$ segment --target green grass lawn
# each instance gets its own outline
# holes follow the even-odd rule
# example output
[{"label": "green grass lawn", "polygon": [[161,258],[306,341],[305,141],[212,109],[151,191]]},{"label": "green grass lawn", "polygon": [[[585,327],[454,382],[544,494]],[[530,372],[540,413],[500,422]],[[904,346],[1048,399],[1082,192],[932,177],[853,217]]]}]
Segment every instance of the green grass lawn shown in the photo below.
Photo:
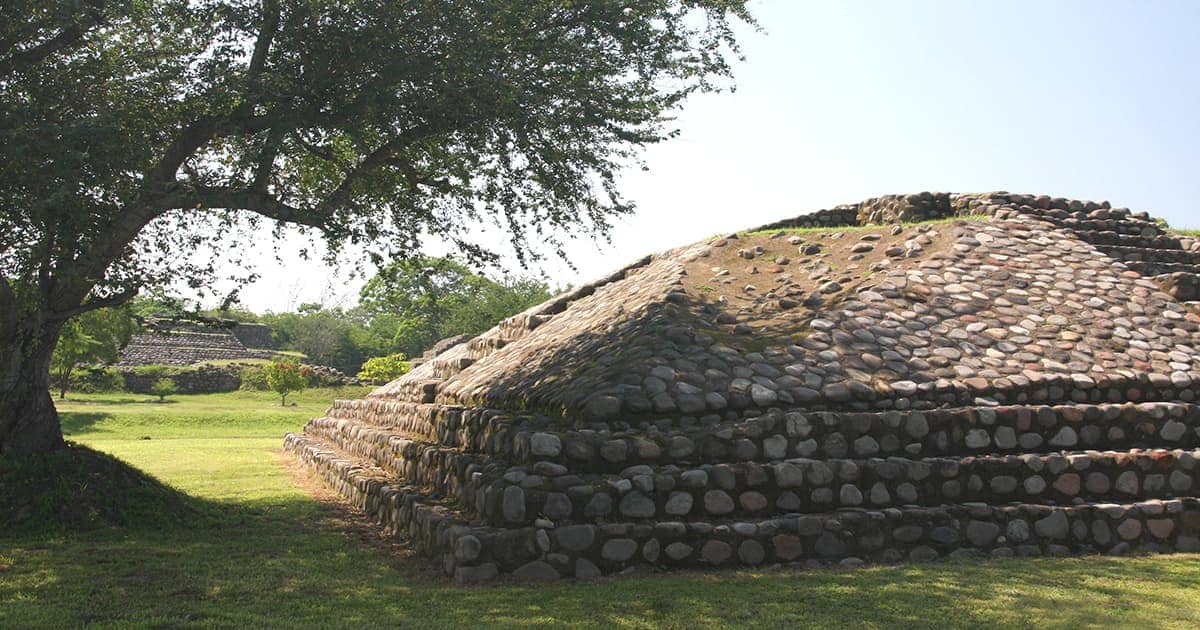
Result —
[{"label": "green grass lawn", "polygon": [[1093,626],[1200,627],[1200,555],[1120,558],[1023,559],[815,571],[774,570],[653,575],[537,585],[504,582],[482,587],[459,587],[438,576],[430,562],[382,541],[336,506],[317,502],[299,484],[279,453],[282,434],[322,411],[332,397],[361,395],[360,390],[312,390],[297,396],[298,406],[281,408],[272,393],[180,395],[161,405],[137,395],[80,396],[60,405],[68,438],[120,458],[190,496],[205,515],[190,524],[58,533],[0,533],[0,627],[301,627],[441,627],[559,625],[586,627],[814,626],[837,627]]}]

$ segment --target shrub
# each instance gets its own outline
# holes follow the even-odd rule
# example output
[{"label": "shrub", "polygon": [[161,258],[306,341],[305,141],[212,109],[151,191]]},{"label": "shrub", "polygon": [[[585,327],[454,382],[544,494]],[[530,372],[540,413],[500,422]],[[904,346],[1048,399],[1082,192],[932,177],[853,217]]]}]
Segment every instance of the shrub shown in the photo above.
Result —
[{"label": "shrub", "polygon": [[171,395],[176,393],[177,387],[174,381],[170,378],[163,377],[155,381],[151,388],[151,393],[159,397],[159,402],[163,402],[166,396]]},{"label": "shrub", "polygon": [[138,365],[131,368],[132,373],[139,376],[156,377],[162,377],[173,376],[183,371],[179,367],[155,364],[148,365]]},{"label": "shrub", "polygon": [[281,406],[286,405],[286,397],[290,392],[303,390],[307,386],[307,382],[309,369],[294,362],[279,360],[271,363],[265,369],[267,383],[270,389],[281,395]]},{"label": "shrub", "polygon": [[267,373],[263,367],[255,366],[250,366],[242,369],[239,374],[239,389],[247,391],[266,391],[270,389],[268,384]]},{"label": "shrub", "polygon": [[390,355],[370,358],[365,362],[357,376],[360,379],[376,382],[393,380],[408,372],[412,368],[403,352]]},{"label": "shrub", "polygon": [[71,375],[70,384],[70,389],[81,392],[92,393],[119,392],[124,390],[126,385],[125,380],[119,369],[112,367],[102,367],[97,366],[86,368],[82,371]]}]

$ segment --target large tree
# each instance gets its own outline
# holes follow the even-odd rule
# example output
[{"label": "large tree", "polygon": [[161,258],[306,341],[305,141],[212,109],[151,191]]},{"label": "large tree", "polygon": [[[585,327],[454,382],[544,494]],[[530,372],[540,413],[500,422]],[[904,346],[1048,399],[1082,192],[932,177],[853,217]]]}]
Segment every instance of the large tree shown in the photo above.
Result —
[{"label": "large tree", "polygon": [[[472,239],[472,227],[489,220],[507,232],[511,246],[523,260],[542,243],[561,253],[555,233],[605,233],[612,217],[630,209],[614,188],[616,174],[636,159],[639,147],[670,138],[669,113],[687,94],[725,84],[736,49],[730,23],[749,19],[742,0],[7,0],[0,15],[0,442],[0,455],[45,451],[63,444],[59,424],[48,390],[48,365],[61,328],[72,315],[128,301],[141,286],[185,279],[203,287],[218,266],[213,259],[186,255],[224,243],[223,234],[262,220],[320,232],[336,258],[348,249],[378,261],[411,255],[431,236],[453,243],[470,255],[485,257],[496,250]],[[252,244],[224,249],[233,258]]]}]

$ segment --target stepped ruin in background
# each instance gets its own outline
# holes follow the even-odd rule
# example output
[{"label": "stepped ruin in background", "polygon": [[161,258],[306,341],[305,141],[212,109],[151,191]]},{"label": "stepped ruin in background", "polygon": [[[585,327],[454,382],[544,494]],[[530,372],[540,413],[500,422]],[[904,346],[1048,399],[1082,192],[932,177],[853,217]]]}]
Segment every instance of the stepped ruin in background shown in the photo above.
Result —
[{"label": "stepped ruin in background", "polygon": [[184,366],[208,361],[254,359],[270,359],[274,355],[271,328],[265,325],[210,318],[191,318],[187,319],[161,318],[147,320],[145,332],[135,334],[121,353],[118,365],[129,366],[154,364]]},{"label": "stepped ruin in background", "polygon": [[[655,255],[506,320],[474,339],[455,345],[363,399],[336,401],[326,415],[286,438],[286,448],[374,520],[441,558],[447,572],[466,583],[505,573],[533,580],[618,573],[643,564],[661,568],[881,562],[971,556],[1200,551],[1200,408],[1200,319],[1196,307],[1200,245],[1161,228],[1148,215],[1097,203],[1009,193],[923,194],[867,200]],[[964,217],[960,220],[900,226],[892,223]]]}]

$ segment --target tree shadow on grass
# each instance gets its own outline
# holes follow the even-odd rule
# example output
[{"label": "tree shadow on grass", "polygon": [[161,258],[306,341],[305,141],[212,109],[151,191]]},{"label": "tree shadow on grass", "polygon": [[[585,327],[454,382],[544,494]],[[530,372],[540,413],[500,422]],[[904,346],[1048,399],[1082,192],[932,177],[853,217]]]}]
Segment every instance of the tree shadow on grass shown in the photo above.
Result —
[{"label": "tree shadow on grass", "polygon": [[84,432],[101,431],[106,431],[98,426],[103,421],[112,419],[112,415],[107,413],[99,412],[60,412],[59,415],[61,426],[64,435],[70,435]]}]

